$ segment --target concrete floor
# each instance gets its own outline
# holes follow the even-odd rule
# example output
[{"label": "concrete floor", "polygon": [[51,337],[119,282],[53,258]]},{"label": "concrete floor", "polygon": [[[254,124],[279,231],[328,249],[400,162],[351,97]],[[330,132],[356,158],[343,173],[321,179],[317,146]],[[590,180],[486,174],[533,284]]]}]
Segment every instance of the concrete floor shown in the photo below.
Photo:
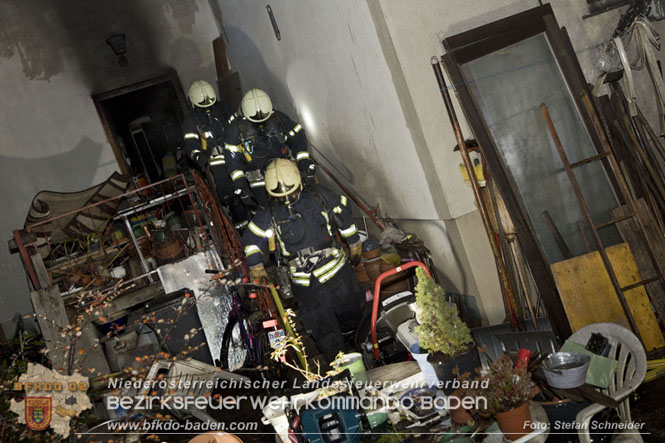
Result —
[{"label": "concrete floor", "polygon": [[643,384],[636,392],[636,399],[631,400],[631,410],[634,422],[645,422],[645,433],[649,433],[643,436],[645,442],[661,442],[665,441],[665,400],[665,376],[648,383]]}]

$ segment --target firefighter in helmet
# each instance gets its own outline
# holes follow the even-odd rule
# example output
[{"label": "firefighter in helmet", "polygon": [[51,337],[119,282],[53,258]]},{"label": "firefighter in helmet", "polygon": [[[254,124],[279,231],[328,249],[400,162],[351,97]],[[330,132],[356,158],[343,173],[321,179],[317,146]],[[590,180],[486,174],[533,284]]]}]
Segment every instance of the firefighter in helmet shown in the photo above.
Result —
[{"label": "firefighter in helmet", "polygon": [[307,180],[313,180],[315,167],[307,151],[307,140],[303,127],[289,118],[286,114],[274,109],[270,97],[261,89],[251,89],[244,96],[241,104],[242,116],[232,116],[230,120],[231,126],[226,138],[227,166],[234,184],[235,192],[248,207],[265,204],[268,199],[265,186],[264,173],[269,163],[276,158],[295,158],[301,173]]},{"label": "firefighter in helmet", "polygon": [[[352,266],[361,261],[361,242],[345,196],[339,196],[321,185],[314,185],[303,190],[300,171],[294,162],[286,159],[276,159],[269,164],[265,173],[266,189],[271,198],[265,206],[256,213],[243,235],[243,244],[252,280],[268,280],[262,259],[273,249],[283,263],[288,263],[292,287],[302,321],[329,362],[333,361],[337,353],[344,350],[343,333],[357,329],[364,301],[364,295],[358,284]],[[350,253],[348,258],[336,239],[336,233],[349,247]]]},{"label": "firefighter in helmet", "polygon": [[192,161],[202,170],[209,166],[212,173],[219,198],[222,204],[228,208],[234,225],[239,229],[244,228],[248,222],[245,208],[238,196],[234,194],[234,188],[227,169],[224,148],[225,134],[228,128],[227,113],[222,103],[218,101],[214,88],[208,82],[201,80],[192,82],[188,92],[189,100],[194,110],[188,114],[182,124],[185,146],[188,158]]}]

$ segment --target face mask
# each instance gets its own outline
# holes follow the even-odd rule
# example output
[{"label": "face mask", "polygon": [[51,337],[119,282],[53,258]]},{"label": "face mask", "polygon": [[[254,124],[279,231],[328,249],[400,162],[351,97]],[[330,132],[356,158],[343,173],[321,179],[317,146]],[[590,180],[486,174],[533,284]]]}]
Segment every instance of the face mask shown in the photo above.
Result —
[{"label": "face mask", "polygon": [[300,190],[299,190],[285,196],[281,197],[278,198],[281,203],[285,205],[290,206],[294,204],[299,200],[300,196]]}]

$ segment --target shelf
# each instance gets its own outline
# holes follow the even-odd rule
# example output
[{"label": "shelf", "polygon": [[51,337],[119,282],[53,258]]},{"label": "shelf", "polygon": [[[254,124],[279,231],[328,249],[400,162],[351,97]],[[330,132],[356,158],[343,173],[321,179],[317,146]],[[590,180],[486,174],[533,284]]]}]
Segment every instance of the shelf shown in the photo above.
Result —
[{"label": "shelf", "polygon": [[111,255],[119,250],[127,244],[132,243],[129,238],[119,242],[110,244],[106,248],[80,256],[73,257],[68,259],[65,256],[57,260],[63,260],[62,262],[46,268],[49,273],[63,268],[72,267],[72,268],[84,262],[98,257],[104,255]]},{"label": "shelf", "polygon": [[192,190],[194,187],[187,187],[171,193],[131,207],[124,210],[118,211],[112,220],[117,220],[124,217],[144,211],[160,204],[183,196],[187,194],[188,190]]}]

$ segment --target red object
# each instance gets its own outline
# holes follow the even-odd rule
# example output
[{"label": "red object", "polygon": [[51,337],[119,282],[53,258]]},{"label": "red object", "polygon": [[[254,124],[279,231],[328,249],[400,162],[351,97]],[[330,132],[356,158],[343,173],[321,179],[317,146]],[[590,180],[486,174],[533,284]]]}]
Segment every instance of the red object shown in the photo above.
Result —
[{"label": "red object", "polygon": [[271,319],[263,322],[262,325],[264,329],[270,329],[268,328],[278,327],[278,323],[276,319]]},{"label": "red object", "polygon": [[256,299],[257,297],[257,293],[255,292],[250,292],[249,294],[249,298],[252,299]]},{"label": "red object", "polygon": [[380,274],[376,281],[375,285],[371,321],[371,333],[375,360],[378,360],[379,356],[380,356],[376,331],[376,327],[380,295],[381,284],[384,279],[413,267],[417,267],[419,266],[425,269],[427,275],[431,277],[431,274],[428,268],[421,261],[411,261]]},{"label": "red object", "polygon": [[515,364],[515,369],[526,369],[529,363],[532,352],[530,350],[523,348],[521,348],[519,352],[519,353],[516,365]]},{"label": "red object", "polygon": [[296,430],[297,430],[300,424],[300,418],[301,417],[297,416],[289,427],[288,430],[288,436],[289,440],[293,443],[297,443],[300,441],[299,440],[296,434]]}]

